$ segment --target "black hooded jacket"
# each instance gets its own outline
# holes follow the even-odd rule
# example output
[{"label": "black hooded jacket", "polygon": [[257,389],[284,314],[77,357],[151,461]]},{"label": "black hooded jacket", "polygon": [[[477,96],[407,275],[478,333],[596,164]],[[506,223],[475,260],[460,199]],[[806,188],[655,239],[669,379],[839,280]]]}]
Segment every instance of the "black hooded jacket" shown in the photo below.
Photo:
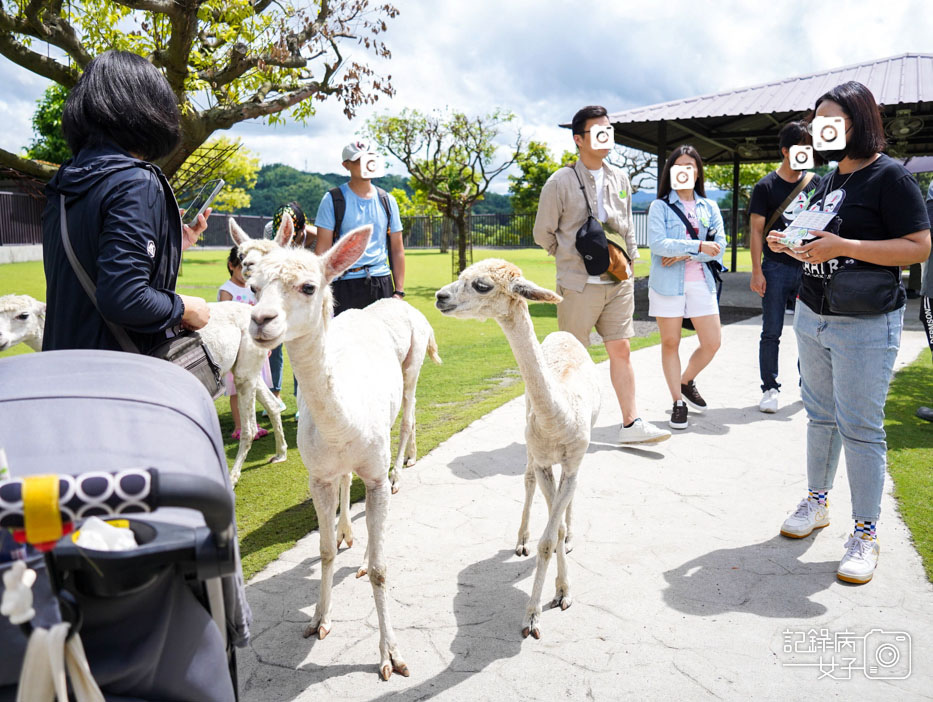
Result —
[{"label": "black hooded jacket", "polygon": [[[110,143],[83,148],[76,157],[62,166],[45,190],[48,199],[43,218],[43,254],[47,288],[47,308],[43,350],[72,349],[98,349],[123,350],[103,319],[126,329],[130,337],[144,354],[163,340],[181,320],[184,304],[174,291],[182,252],[181,220],[172,190],[159,168],[136,158]],[[60,196],[65,196],[69,237],[76,256],[97,286],[98,313],[73,271],[62,244],[60,226]]]}]

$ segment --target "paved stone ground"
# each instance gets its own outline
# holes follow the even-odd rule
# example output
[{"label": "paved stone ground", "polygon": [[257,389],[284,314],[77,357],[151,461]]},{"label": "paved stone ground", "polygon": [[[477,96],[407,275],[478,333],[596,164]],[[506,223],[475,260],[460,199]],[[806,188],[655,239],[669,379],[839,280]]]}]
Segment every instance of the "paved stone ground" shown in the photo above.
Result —
[{"label": "paved stone ground", "polygon": [[[240,653],[241,698],[248,701],[343,699],[443,700],[670,699],[674,697],[783,700],[813,695],[823,699],[933,699],[933,591],[886,484],[880,533],[883,557],[873,582],[854,587],[836,580],[835,570],[851,525],[847,481],[841,464],[832,498],[832,525],[799,542],[778,536],[780,523],[805,493],[805,416],[796,385],[796,352],[793,331],[787,328],[780,358],[784,388],[781,410],[771,417],[758,413],[757,346],[760,317],[725,327],[723,349],[697,383],[712,407],[703,414],[690,413],[690,428],[652,449],[618,448],[613,444],[621,416],[609,390],[607,365],[600,367],[607,391],[574,501],[576,546],[570,556],[574,603],[567,611],[545,610],[540,640],[521,638],[520,629],[535,566],[535,557],[517,558],[513,552],[523,496],[523,398],[512,401],[468,427],[403,473],[402,491],[392,498],[388,550],[393,622],[412,677],[378,678],[378,634],[370,584],[352,577],[364,554],[366,535],[362,503],[352,506],[357,543],[337,556],[333,631],[324,642],[300,637],[313,609],[320,583],[317,533],[310,534],[250,582],[247,591],[255,616],[252,645]],[[651,421],[666,422],[670,401],[661,372],[658,346],[634,353],[640,412]],[[823,630],[830,636],[848,631],[860,637],[854,653],[832,641],[820,657],[798,641]],[[905,334],[898,365],[914,360],[925,345],[918,331]],[[543,498],[536,496],[531,534],[539,535],[547,518]],[[887,666],[898,652],[898,664],[866,671],[852,669],[878,657]],[[553,594],[554,559],[545,586],[546,602]],[[682,344],[684,359],[697,342],[693,337]],[[910,642],[893,638],[897,631],[909,633]],[[907,679],[889,679],[910,670]]]}]

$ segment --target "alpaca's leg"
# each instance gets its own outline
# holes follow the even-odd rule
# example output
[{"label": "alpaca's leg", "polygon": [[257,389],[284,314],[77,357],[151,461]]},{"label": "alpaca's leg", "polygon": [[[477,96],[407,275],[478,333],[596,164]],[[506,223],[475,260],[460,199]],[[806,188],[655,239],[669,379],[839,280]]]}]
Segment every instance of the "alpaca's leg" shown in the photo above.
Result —
[{"label": "alpaca's leg", "polygon": [[350,495],[353,473],[348,473],[340,477],[339,486],[339,501],[340,513],[337,526],[336,543],[338,549],[344,540],[348,548],[352,547],[354,541],[349,513],[350,511]]},{"label": "alpaca's leg", "polygon": [[240,416],[241,427],[238,451],[232,468],[230,472],[231,485],[236,486],[241,474],[242,468],[252,444],[256,430],[255,407],[254,402],[255,384],[250,381],[238,381],[234,380],[237,391],[237,405]]},{"label": "alpaca's leg", "polygon": [[525,499],[522,514],[521,522],[518,533],[518,539],[515,551],[516,555],[521,556],[528,556],[527,542],[530,538],[529,521],[531,508],[535,491],[536,481],[535,468],[529,459],[524,476],[525,494]]},{"label": "alpaca's leg", "polygon": [[408,667],[402,660],[388,610],[387,574],[384,547],[390,488],[387,478],[382,477],[366,485],[366,517],[368,536],[368,570],[376,608],[380,631],[380,671],[383,678],[387,680],[393,671],[407,677],[409,673]]},{"label": "alpaca's leg", "polygon": [[284,434],[278,402],[273,394],[266,386],[264,382],[260,379],[257,385],[257,392],[260,402],[266,410],[272,424],[276,443],[276,452],[274,456],[269,459],[269,463],[273,463],[284,462],[287,458],[287,444]]},{"label": "alpaca's leg", "polygon": [[398,451],[395,463],[389,473],[392,494],[399,492],[400,472],[404,466],[414,464],[417,457],[417,451],[415,443],[415,423],[416,389],[424,354],[424,349],[414,345],[402,365],[403,381],[403,398],[401,410],[401,419]]},{"label": "alpaca's leg", "polygon": [[[558,539],[567,505],[572,498],[576,483],[576,471],[572,472],[562,479],[560,488],[555,497],[553,497],[554,482],[553,473],[550,469],[537,469],[538,481],[546,498],[549,497],[549,515],[547,525],[538,545],[538,553],[535,576],[532,592],[527,608],[522,630],[523,637],[530,635],[540,639],[540,629],[538,625],[541,611],[540,602],[548,564],[551,556],[558,548]],[[544,489],[547,483],[548,489]]]},{"label": "alpaca's leg", "polygon": [[[557,577],[555,583],[556,588],[555,595],[551,603],[551,607],[560,607],[563,611],[570,607],[572,603],[567,559],[566,554],[569,550],[566,545],[570,542],[569,531],[573,494],[571,489],[563,519],[559,521],[559,527],[556,550],[557,562]],[[567,489],[566,484],[568,480],[568,470],[564,466],[558,490],[558,495],[564,495]],[[569,473],[575,477],[576,471]]]},{"label": "alpaca's leg", "polygon": [[334,533],[334,526],[338,487],[336,482],[330,483],[318,482],[311,478],[311,494],[319,525],[321,564],[321,579],[319,599],[313,617],[303,634],[305,639],[316,633],[320,639],[324,639],[331,630],[332,626],[330,615],[334,561],[337,550]]},{"label": "alpaca's leg", "polygon": [[567,506],[566,510],[564,523],[565,525],[565,536],[563,537],[565,552],[568,553],[572,551],[574,545],[573,542],[573,535],[571,527],[573,500],[571,499]]}]

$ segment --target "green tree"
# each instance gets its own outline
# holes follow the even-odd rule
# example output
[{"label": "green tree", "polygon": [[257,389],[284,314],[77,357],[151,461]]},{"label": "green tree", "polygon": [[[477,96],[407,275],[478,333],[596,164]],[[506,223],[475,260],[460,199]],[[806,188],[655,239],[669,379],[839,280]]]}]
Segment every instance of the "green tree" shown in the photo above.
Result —
[{"label": "green tree", "polygon": [[35,136],[27,151],[29,158],[43,161],[54,164],[62,164],[71,157],[71,152],[63,135],[61,127],[62,115],[67,92],[63,87],[57,84],[53,84],[46,88],[42,98],[38,101],[36,110],[32,118],[32,125]]},{"label": "green tree", "polygon": [[399,207],[400,216],[404,217],[425,216],[436,216],[440,215],[437,205],[429,200],[426,193],[422,190],[414,190],[411,196],[402,188],[395,188],[390,192],[396,200]]},{"label": "green tree", "polygon": [[[739,179],[739,207],[742,212],[747,211],[752,190],[757,182],[780,165],[779,163],[747,163],[740,164]],[[733,183],[733,165],[706,165],[703,170],[706,184],[729,193],[729,206],[731,209],[731,202]]]},{"label": "green tree", "polygon": [[553,157],[546,144],[536,141],[529,141],[526,148],[516,159],[516,164],[520,170],[521,176],[509,175],[509,192],[511,196],[513,210],[518,213],[534,213],[537,209],[541,190],[547,180],[561,166]]},{"label": "green tree", "polygon": [[453,222],[458,244],[458,270],[466,269],[467,222],[473,207],[483,196],[493,179],[511,166],[522,153],[521,134],[517,135],[509,158],[494,167],[497,149],[496,143],[501,127],[514,119],[514,114],[498,110],[486,116],[470,117],[461,112],[427,114],[407,109],[397,116],[379,116],[368,121],[366,127],[369,137],[383,149],[403,163],[411,176],[411,182]]},{"label": "green tree", "polygon": [[[31,0],[0,0],[0,53],[13,62],[68,89],[74,85],[84,67],[100,52],[112,49],[130,50],[147,58],[166,75],[182,114],[182,135],[178,148],[159,163],[169,177],[217,130],[227,129],[245,119],[263,119],[272,124],[292,119],[303,123],[315,114],[315,103],[332,96],[342,102],[348,119],[362,106],[395,93],[388,78],[378,76],[365,61],[368,54],[384,60],[392,55],[380,37],[398,11],[390,4],[371,5],[369,0],[320,0],[314,4],[253,0],[76,0],[71,2]],[[47,180],[55,169],[0,149],[0,163]],[[343,56],[350,46],[357,56]],[[45,44],[55,48],[54,54],[47,53]]]}]

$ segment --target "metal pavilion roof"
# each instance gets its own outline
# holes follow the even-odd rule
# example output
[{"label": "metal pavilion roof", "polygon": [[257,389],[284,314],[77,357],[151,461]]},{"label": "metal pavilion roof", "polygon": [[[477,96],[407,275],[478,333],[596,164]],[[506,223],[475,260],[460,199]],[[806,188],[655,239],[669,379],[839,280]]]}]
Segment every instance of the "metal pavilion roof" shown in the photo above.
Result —
[{"label": "metal pavilion roof", "polygon": [[617,143],[657,154],[686,141],[695,145],[706,162],[733,162],[735,153],[744,162],[780,160],[776,135],[783,124],[806,114],[819,96],[838,84],[851,80],[865,83],[882,107],[891,154],[902,157],[933,154],[933,54],[906,53],[902,55],[786,79],[764,84],[610,113]]}]

